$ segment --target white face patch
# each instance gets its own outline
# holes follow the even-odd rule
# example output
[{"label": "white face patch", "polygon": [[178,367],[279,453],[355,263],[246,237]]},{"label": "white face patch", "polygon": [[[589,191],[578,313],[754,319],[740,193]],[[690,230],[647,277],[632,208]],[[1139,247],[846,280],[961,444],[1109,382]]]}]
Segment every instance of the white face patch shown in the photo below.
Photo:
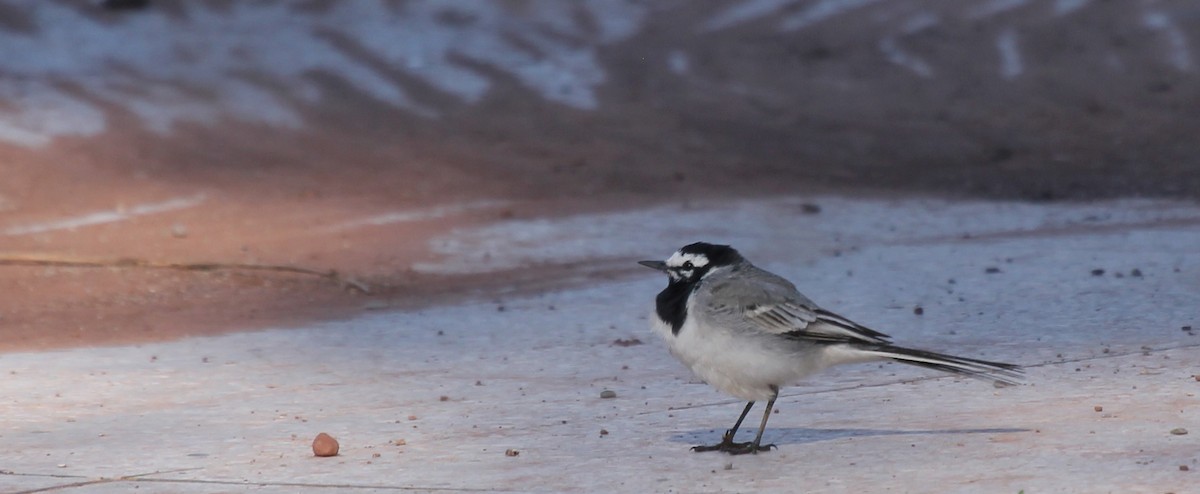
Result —
[{"label": "white face patch", "polygon": [[690,279],[694,274],[696,269],[706,267],[709,263],[709,259],[704,254],[675,252],[671,257],[666,260],[669,275],[672,279],[677,280]]}]

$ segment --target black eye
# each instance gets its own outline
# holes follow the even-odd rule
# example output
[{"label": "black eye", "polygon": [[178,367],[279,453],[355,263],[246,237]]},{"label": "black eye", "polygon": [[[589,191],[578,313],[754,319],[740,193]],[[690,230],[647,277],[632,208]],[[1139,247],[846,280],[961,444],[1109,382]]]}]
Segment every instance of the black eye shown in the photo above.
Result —
[{"label": "black eye", "polygon": [[690,270],[694,268],[694,264],[690,261],[686,261],[683,265],[684,270],[685,269]]}]

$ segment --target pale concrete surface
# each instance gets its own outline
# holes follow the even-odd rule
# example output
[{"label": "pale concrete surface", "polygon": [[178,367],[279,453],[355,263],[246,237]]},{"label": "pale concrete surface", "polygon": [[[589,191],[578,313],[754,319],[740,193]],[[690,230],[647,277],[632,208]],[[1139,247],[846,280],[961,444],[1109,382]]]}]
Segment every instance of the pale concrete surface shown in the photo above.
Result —
[{"label": "pale concrete surface", "polygon": [[[1061,205],[810,197],[676,206],[557,220],[510,221],[433,240],[447,258],[422,270],[487,271],[539,262],[596,264],[571,272],[590,281],[584,287],[536,295],[495,294],[477,302],[408,312],[381,312],[345,322],[149,345],[0,355],[0,492],[310,492],[471,491],[556,492],[1198,492],[1200,383],[1193,378],[1200,339],[1182,326],[1200,327],[1194,305],[1200,284],[1200,209],[1191,204],[1143,201]],[[653,296],[665,282],[657,273],[625,268],[638,259],[666,257],[678,245],[700,239],[733,244],[754,261],[787,276],[819,304],[890,334],[901,344],[1029,365],[1027,386],[1002,388],[895,365],[862,365],[835,369],[784,392],[765,437],[780,449],[750,458],[691,453],[688,446],[717,440],[743,406],[691,378],[650,333],[646,319]],[[313,458],[309,442],[322,430],[341,440],[340,457]],[[820,204],[821,214],[801,214],[802,203]],[[639,338],[642,345],[616,346],[613,340]]]}]

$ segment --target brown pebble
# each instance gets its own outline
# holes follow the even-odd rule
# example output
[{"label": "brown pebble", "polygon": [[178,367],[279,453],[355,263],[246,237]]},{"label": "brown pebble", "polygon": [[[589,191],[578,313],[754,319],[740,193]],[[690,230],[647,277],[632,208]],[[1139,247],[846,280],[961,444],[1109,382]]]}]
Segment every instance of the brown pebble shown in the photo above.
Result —
[{"label": "brown pebble", "polygon": [[922,315],[924,314],[924,310],[922,307],[918,306],[913,309],[913,313],[916,315]]},{"label": "brown pebble", "polygon": [[505,452],[505,456],[512,457],[518,456],[520,454],[518,450],[509,448]]},{"label": "brown pebble", "polygon": [[609,390],[603,390],[600,394],[600,398],[604,399],[608,399],[615,398],[617,395],[615,391]]},{"label": "brown pebble", "polygon": [[1194,380],[1200,382],[1200,374],[1195,374],[1197,375],[1193,375]]},{"label": "brown pebble", "polygon": [[415,415],[409,415],[407,418],[407,420],[412,421],[418,420],[418,417]]},{"label": "brown pebble", "polygon": [[444,402],[449,401],[450,398],[447,396],[443,395],[439,397],[439,401]]},{"label": "brown pebble", "polygon": [[1182,471],[1189,471],[1190,469],[1188,465],[1179,465],[1179,470]]},{"label": "brown pebble", "polygon": [[392,441],[393,444],[400,446],[405,445],[407,444],[406,439],[400,438],[402,439],[397,439]]},{"label": "brown pebble", "polygon": [[328,457],[337,456],[339,449],[339,445],[338,441],[326,433],[322,432],[317,435],[312,444],[313,454],[318,457]]},{"label": "brown pebble", "polygon": [[1097,412],[1101,412],[1103,411],[1103,407],[1099,405],[1095,405],[1097,406],[1094,406],[1094,411]]},{"label": "brown pebble", "polygon": [[1175,428],[1170,431],[1170,434],[1175,435],[1184,435],[1188,434],[1188,430],[1184,428]]},{"label": "brown pebble", "polygon": [[599,433],[601,436],[605,436],[609,434],[609,433],[610,432],[605,429],[601,429]]},{"label": "brown pebble", "polygon": [[379,458],[383,455],[380,453],[373,453],[372,456],[372,458]]}]

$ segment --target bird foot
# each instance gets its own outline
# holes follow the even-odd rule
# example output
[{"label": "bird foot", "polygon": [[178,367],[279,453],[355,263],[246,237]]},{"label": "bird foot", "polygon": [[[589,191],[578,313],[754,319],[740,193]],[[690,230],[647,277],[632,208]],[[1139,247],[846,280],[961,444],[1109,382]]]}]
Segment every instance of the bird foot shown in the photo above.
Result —
[{"label": "bird foot", "polygon": [[721,451],[731,455],[756,454],[760,451],[770,451],[771,448],[778,448],[773,444],[760,445],[752,442],[747,442],[737,443],[730,441],[723,441],[715,445],[705,445],[695,446],[690,449],[695,452]]}]

